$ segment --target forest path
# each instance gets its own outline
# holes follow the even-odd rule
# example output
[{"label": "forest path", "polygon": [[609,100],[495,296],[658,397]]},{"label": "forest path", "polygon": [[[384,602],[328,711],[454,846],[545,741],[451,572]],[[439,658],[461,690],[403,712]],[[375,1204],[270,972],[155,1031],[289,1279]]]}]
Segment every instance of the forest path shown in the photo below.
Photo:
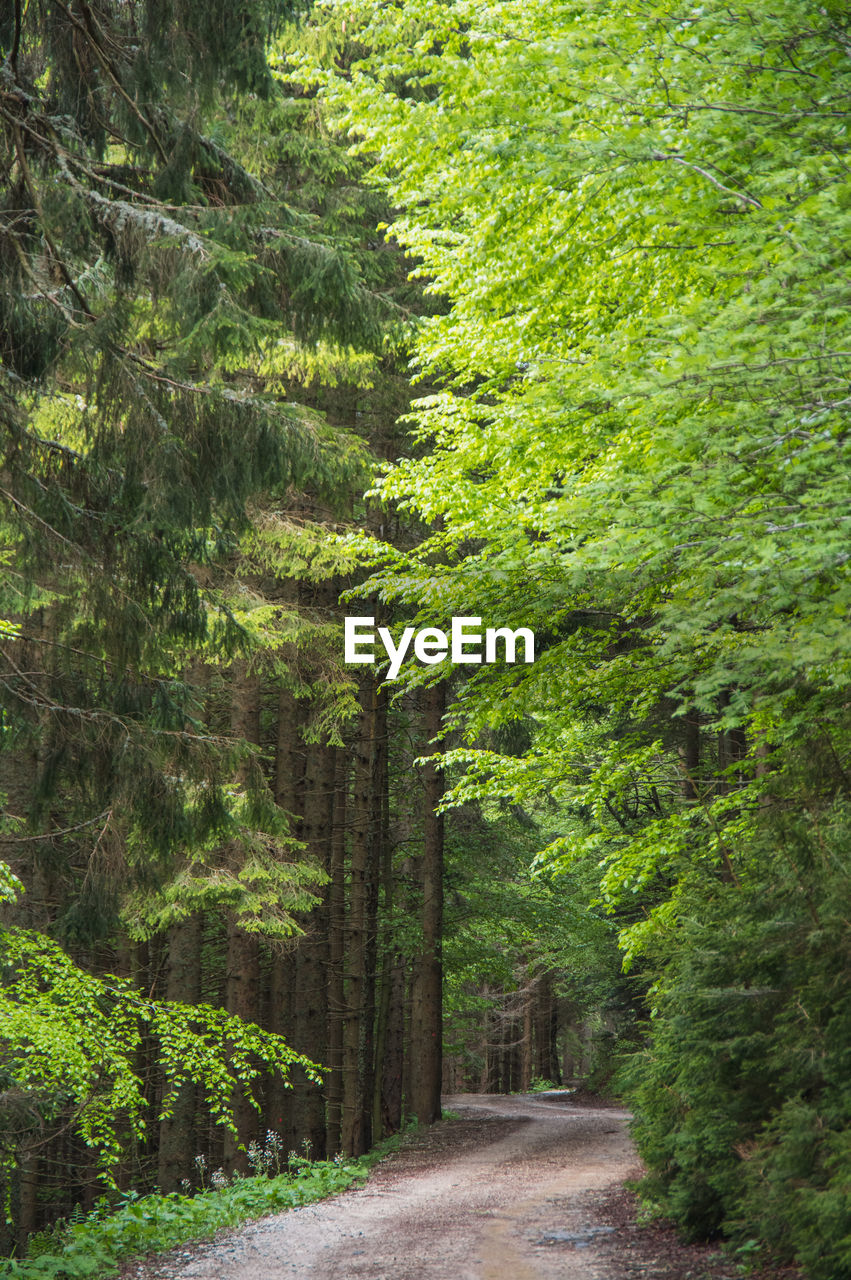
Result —
[{"label": "forest path", "polygon": [[657,1253],[634,1247],[635,1232],[622,1208],[612,1216],[613,1194],[626,1177],[637,1172],[637,1159],[626,1129],[627,1113],[616,1108],[571,1106],[568,1093],[531,1096],[465,1095],[443,1099],[462,1118],[440,1123],[377,1167],[364,1187],[326,1201],[261,1220],[217,1241],[195,1247],[187,1262],[187,1246],[167,1259],[129,1273],[140,1280],[635,1280],[639,1277],[721,1276],[722,1271],[686,1268],[678,1247]]}]

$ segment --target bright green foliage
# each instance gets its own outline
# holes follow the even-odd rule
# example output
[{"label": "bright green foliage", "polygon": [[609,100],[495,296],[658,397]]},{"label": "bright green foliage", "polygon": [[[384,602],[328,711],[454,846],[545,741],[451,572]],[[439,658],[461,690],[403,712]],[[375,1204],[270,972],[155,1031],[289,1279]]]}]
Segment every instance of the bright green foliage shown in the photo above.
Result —
[{"label": "bright green foliage", "polygon": [[[528,804],[547,792],[565,817],[541,864],[553,870],[599,864],[598,898],[620,916],[627,959],[657,981],[657,1014],[652,1023],[642,1139],[669,1208],[696,1231],[733,1223],[741,1207],[765,1243],[809,1263],[828,1235],[833,1280],[847,1268],[837,1196],[849,1159],[834,1136],[812,1160],[800,1158],[807,1129],[833,1131],[848,1097],[813,1087],[792,1011],[807,981],[805,954],[828,986],[838,981],[842,941],[826,928],[817,946],[801,923],[765,942],[792,892],[768,833],[786,812],[819,831],[848,789],[849,424],[849,22],[841,6],[521,3],[409,2],[391,8],[366,2],[343,6],[364,56],[327,75],[328,90],[400,211],[392,229],[447,310],[420,325],[416,359],[434,388],[415,413],[422,452],[397,462],[381,484],[382,496],[430,523],[432,532],[415,554],[364,548],[379,566],[369,588],[444,626],[449,615],[481,615],[487,625],[533,626],[538,640],[535,666],[468,669],[451,717],[470,744],[449,754],[465,770],[448,803],[499,793]],[[766,1127],[775,1170],[795,1168],[799,1186],[779,1237],[752,1188],[753,1169],[736,1149]],[[530,747],[519,758],[485,748],[484,731],[529,717],[535,726]],[[699,994],[712,986],[693,919],[715,921],[723,997]],[[800,877],[800,893],[836,900],[833,864],[813,858]],[[771,956],[786,965],[769,1034],[768,1002],[734,993],[770,985]],[[714,1048],[723,1023],[735,1041],[728,1071]],[[810,751],[822,774],[801,782],[801,750]],[[682,1073],[684,1101],[668,1093],[672,1069]],[[827,1036],[829,1016],[822,1004],[812,1034]],[[782,1090],[766,1082],[785,1054]],[[776,1196],[787,1174],[766,1174]],[[331,31],[342,5],[324,10]]]},{"label": "bright green foliage", "polygon": [[22,889],[21,883],[16,876],[12,874],[8,866],[4,863],[0,863],[0,902],[6,903],[14,901]]},{"label": "bright green foliage", "polygon": [[[408,210],[393,227],[453,308],[424,326],[418,357],[430,374],[443,373],[450,388],[424,401],[418,419],[435,444],[426,459],[400,463],[382,492],[443,523],[434,547],[454,547],[473,537],[483,548],[428,583],[442,613],[471,597],[492,614],[511,583],[511,619],[539,620],[545,653],[527,679],[547,691],[556,666],[595,670],[590,695],[603,704],[656,700],[662,690],[710,715],[732,687],[727,723],[752,711],[756,684],[763,718],[786,711],[791,683],[829,671],[832,685],[845,678],[847,495],[844,479],[847,358],[845,248],[851,230],[844,196],[843,27],[827,14],[811,29],[796,4],[772,14],[558,5],[442,6],[442,24],[429,6],[410,4],[394,26],[382,11],[363,35],[397,50],[354,69],[348,96],[351,123],[379,153],[395,199]],[[398,52],[405,23],[422,26],[423,39],[410,55]],[[390,73],[406,86],[396,94],[382,93]],[[628,674],[639,663],[641,693]],[[479,698],[479,720],[493,713]]]},{"label": "bright green foliage", "polygon": [[[394,467],[381,491],[441,525],[416,564],[394,556],[377,585],[439,617],[471,610],[510,625],[536,625],[539,661],[500,678],[482,670],[458,710],[472,738],[484,724],[511,719],[532,698],[542,725],[533,755],[520,763],[464,756],[473,773],[514,793],[544,785],[563,790],[594,821],[570,832],[569,848],[589,845],[613,864],[604,891],[612,900],[690,862],[696,837],[714,864],[724,861],[716,831],[741,808],[682,810],[681,732],[669,712],[691,710],[727,731],[746,724],[778,750],[817,714],[831,717],[836,692],[847,681],[847,336],[842,84],[847,69],[840,18],[824,15],[812,29],[794,4],[770,18],[735,12],[507,4],[484,9],[410,4],[393,24],[367,7],[363,39],[380,47],[343,88],[351,123],[374,151],[403,215],[393,228],[453,309],[423,326],[418,359],[447,388],[422,402],[418,420],[431,452]],[[665,824],[635,838],[649,816]]]},{"label": "bright green foliage", "polygon": [[34,931],[6,928],[0,931],[3,961],[0,1011],[6,1126],[0,1145],[0,1160],[12,1159],[17,1139],[14,1114],[24,1118],[38,1115],[44,1124],[70,1123],[92,1149],[108,1181],[130,1137],[143,1137],[147,1107],[138,1055],[144,1038],[152,1038],[166,1083],[160,1115],[168,1115],[178,1090],[188,1079],[199,1083],[209,1112],[216,1122],[230,1126],[234,1086],[249,1094],[264,1070],[288,1072],[292,1065],[302,1066],[314,1080],[320,1068],[289,1048],[282,1038],[209,1006],[155,1002],[142,997],[131,981],[111,976],[100,979],[84,972],[56,945]]}]

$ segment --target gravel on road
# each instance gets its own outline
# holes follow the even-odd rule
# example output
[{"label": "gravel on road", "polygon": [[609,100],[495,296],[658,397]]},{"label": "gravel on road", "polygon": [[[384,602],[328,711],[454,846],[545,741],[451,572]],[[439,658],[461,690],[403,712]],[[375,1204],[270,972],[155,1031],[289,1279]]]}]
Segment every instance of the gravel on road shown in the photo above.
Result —
[{"label": "gravel on road", "polygon": [[706,1248],[681,1246],[669,1230],[637,1228],[624,1180],[640,1172],[627,1128],[628,1114],[614,1106],[571,1104],[569,1092],[513,1096],[465,1095],[443,1099],[459,1118],[438,1123],[377,1166],[364,1186],[328,1200],[257,1221],[214,1241],[180,1248],[154,1262],[125,1269],[125,1280],[733,1280],[735,1269],[716,1260]]}]

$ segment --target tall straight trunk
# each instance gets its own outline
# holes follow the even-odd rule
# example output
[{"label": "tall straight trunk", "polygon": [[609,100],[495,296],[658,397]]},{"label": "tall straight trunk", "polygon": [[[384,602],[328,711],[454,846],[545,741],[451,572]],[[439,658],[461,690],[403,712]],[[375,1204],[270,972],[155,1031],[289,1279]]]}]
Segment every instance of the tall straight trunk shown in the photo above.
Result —
[{"label": "tall straight trunk", "polygon": [[[119,975],[130,980],[138,991],[145,993],[151,990],[153,984],[150,962],[150,943],[146,940],[135,940],[124,937],[119,940],[116,958],[118,962],[116,966]],[[138,1161],[138,1139],[132,1134],[123,1149],[116,1173],[116,1180],[119,1190],[124,1191],[133,1186],[139,1174]],[[151,1039],[143,1035],[133,1054],[132,1065],[134,1071],[141,1079],[146,1080]]]},{"label": "tall straight trunk", "polygon": [[403,1113],[406,1119],[411,1117],[411,1108],[412,1052],[414,1020],[413,1015],[413,998],[415,977],[412,964],[409,960],[404,966],[404,982],[402,1015],[403,1045],[402,1079]]},{"label": "tall straight trunk", "polygon": [[18,1204],[17,1209],[17,1239],[18,1249],[21,1254],[25,1252],[28,1238],[35,1230],[37,1225],[39,1180],[38,1175],[39,1160],[36,1152],[26,1151],[18,1156],[17,1175]]},{"label": "tall straight trunk", "polygon": [[[718,734],[718,771],[721,775],[732,766],[744,759],[747,753],[747,742],[744,729],[739,726],[720,730]],[[722,689],[719,699],[719,709],[722,713],[730,704],[734,690],[730,688]],[[730,776],[719,778],[717,789],[722,795],[732,790],[733,782]]]},{"label": "tall straight trunk", "polygon": [[[193,1159],[196,1152],[194,1131],[195,1113],[195,1085],[188,1081],[179,1090],[171,1109],[171,1114],[160,1122],[158,1156],[158,1184],[161,1191],[168,1192],[176,1189],[183,1178],[189,1178],[193,1170]],[[192,1005],[198,1004],[200,1000],[202,921],[197,913],[171,927],[168,937],[165,994],[167,1000]]]},{"label": "tall straight trunk", "polygon": [[[295,978],[295,952],[291,949],[283,950],[276,946],[270,959],[268,981],[268,1030],[289,1039],[292,1019]],[[282,1076],[277,1072],[268,1083],[265,1093],[265,1127],[285,1139],[290,1132],[292,1109],[292,1089],[286,1088]]]},{"label": "tall straight trunk", "polygon": [[507,998],[506,1011],[507,1015],[506,1022],[505,1054],[506,1058],[504,1092],[516,1092],[521,1088],[523,1019],[522,994],[518,992],[511,992]]},{"label": "tall straight trunk", "polygon": [[378,908],[380,877],[385,855],[385,849],[389,848],[388,806],[385,802],[388,784],[387,751],[387,695],[373,683],[371,701],[372,744],[369,799],[370,809],[366,881],[365,916],[364,995],[360,1056],[362,1079],[362,1139],[365,1149],[369,1149],[378,1135],[374,1128],[374,1109],[376,1080],[380,1078],[376,1066],[376,986],[378,943]]},{"label": "tall straight trunk", "polygon": [[481,993],[484,1010],[482,1025],[481,1056],[482,1063],[480,1075],[478,1092],[485,1093],[495,1092],[494,1081],[496,1071],[495,1064],[495,1023],[494,994],[488,984],[484,983],[481,988]]},{"label": "tall straight trunk", "polygon": [[381,1052],[377,1059],[380,1084],[379,1095],[379,1108],[380,1132],[384,1135],[395,1133],[401,1128],[402,1118],[404,1046],[404,1016],[406,965],[403,955],[397,953],[392,958],[388,974],[383,980],[382,995],[385,1000],[384,1021],[381,1038]]},{"label": "tall straight trunk", "polygon": [[[425,795],[422,877],[422,950],[415,963],[415,976],[411,1054],[411,1111],[420,1123],[429,1124],[439,1119],[442,1072],[442,954],[444,819],[437,811],[443,792],[443,772],[430,763],[424,767]],[[430,752],[440,750],[445,692],[441,683],[426,691],[424,722]]]},{"label": "tall straight trunk", "polygon": [[[227,1011],[246,1021],[256,1021],[260,971],[258,938],[244,932],[232,919],[228,925],[225,998]],[[247,1172],[248,1167],[244,1149],[256,1135],[258,1126],[257,1114],[244,1087],[237,1086],[233,1092],[231,1102],[236,1134],[227,1129],[224,1134],[224,1167],[227,1174]]]},{"label": "tall straight trunk", "polygon": [[[301,734],[304,718],[303,706],[288,689],[282,688],[278,695],[275,736],[274,793],[276,805],[293,816],[294,829],[298,828],[298,818],[303,808],[305,749]],[[292,1032],[296,970],[295,947],[277,944],[271,957],[268,999],[270,1029],[290,1040]],[[267,1087],[265,1108],[268,1128],[289,1140],[293,1121],[293,1091],[285,1086],[282,1076],[276,1073]]]},{"label": "tall straight trunk", "polygon": [[535,1008],[535,1073],[539,1078],[560,1083],[560,1070],[557,1049],[558,1027],[558,1005],[553,993],[552,974],[546,971],[538,975]]},{"label": "tall straight trunk", "polygon": [[516,1002],[512,1002],[512,1012],[508,1047],[509,1061],[509,1077],[508,1092],[516,1092],[521,1088],[522,1064],[522,1017],[521,1012]]},{"label": "tall straight trunk", "polygon": [[[225,986],[225,1003],[227,1011],[246,1021],[257,1021],[260,981],[260,956],[258,938],[241,929],[236,919],[232,917],[228,920]],[[234,663],[231,712],[231,731],[234,736],[256,744],[259,740],[260,716],[260,683],[258,677],[249,673],[245,661]],[[247,1172],[248,1167],[244,1149],[257,1132],[257,1114],[245,1089],[237,1086],[232,1095],[232,1108],[236,1134],[226,1131],[224,1135],[224,1165],[226,1173]],[[237,780],[239,785],[244,784],[247,770],[243,767]]]},{"label": "tall straight trunk", "polygon": [[[327,1033],[328,1011],[327,970],[329,955],[327,885],[321,892],[321,901],[301,922],[306,933],[299,940],[296,956],[296,977],[291,1040],[293,1047],[315,1061],[324,1062],[327,1055]],[[313,743],[307,749],[304,789],[303,819],[300,835],[313,859],[327,871],[329,866],[332,825],[331,805],[334,782],[334,758],[330,748]],[[319,1087],[300,1074],[294,1086],[292,1141],[295,1146],[306,1143],[313,1158],[324,1158],[326,1152],[325,1101]]]},{"label": "tall straight trunk", "polygon": [[328,966],[328,1041],[326,1093],[327,1101],[327,1147],[330,1155],[340,1150],[341,1133],[343,1037],[345,1005],[344,978],[345,931],[346,924],[345,897],[346,824],[348,809],[349,764],[346,751],[338,748],[335,753],[333,824],[328,893],[329,939]]},{"label": "tall straight trunk", "polygon": [[362,1062],[363,1024],[367,947],[366,932],[369,864],[372,839],[370,794],[372,778],[373,726],[373,679],[367,676],[361,682],[361,707],[355,757],[352,811],[352,841],[350,863],[350,891],[347,930],[347,972],[343,1036],[341,1145],[345,1154],[356,1155],[364,1152],[363,1116],[364,1110]]},{"label": "tall straight trunk", "polygon": [[537,979],[532,976],[527,966],[524,971],[525,981],[522,993],[522,1024],[520,1078],[519,1087],[523,1093],[529,1090],[533,1073],[533,1037],[534,1011],[538,988]]},{"label": "tall straight trunk", "polygon": [[394,898],[393,852],[390,834],[389,775],[389,747],[386,693],[382,693],[378,711],[379,748],[376,775],[378,826],[378,838],[377,859],[379,870],[383,918],[383,941],[375,1040],[372,1127],[374,1140],[384,1136],[386,1111],[384,1100],[387,1056],[391,1038],[390,1018],[391,1010],[394,961],[392,929]]},{"label": "tall straight trunk", "polygon": [[503,991],[498,1023],[497,1062],[495,1092],[504,1093],[510,1091],[510,1062],[508,1045],[509,1037],[509,1021],[505,994]]},{"label": "tall straight trunk", "polygon": [[281,689],[278,695],[277,718],[275,747],[274,792],[276,804],[297,819],[303,811],[303,794],[306,750],[302,737],[305,714],[302,706],[289,689]]},{"label": "tall straight trunk", "polygon": [[685,717],[685,739],[684,744],[680,751],[682,761],[683,781],[683,795],[688,802],[698,799],[698,782],[701,764],[700,755],[700,715],[696,709],[691,709]]}]

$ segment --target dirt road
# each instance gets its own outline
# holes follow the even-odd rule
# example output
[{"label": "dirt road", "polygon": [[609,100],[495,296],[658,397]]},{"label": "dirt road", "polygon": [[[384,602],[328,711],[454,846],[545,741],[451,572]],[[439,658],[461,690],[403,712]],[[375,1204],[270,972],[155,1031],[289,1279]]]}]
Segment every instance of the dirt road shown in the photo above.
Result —
[{"label": "dirt road", "polygon": [[716,1270],[694,1270],[628,1247],[615,1215],[603,1211],[623,1179],[636,1169],[636,1157],[626,1130],[626,1113],[616,1109],[572,1106],[565,1095],[513,1097],[461,1096],[444,1100],[462,1119],[443,1123],[381,1165],[363,1188],[320,1203],[257,1222],[232,1235],[131,1273],[141,1280],[622,1280],[726,1274]]}]

